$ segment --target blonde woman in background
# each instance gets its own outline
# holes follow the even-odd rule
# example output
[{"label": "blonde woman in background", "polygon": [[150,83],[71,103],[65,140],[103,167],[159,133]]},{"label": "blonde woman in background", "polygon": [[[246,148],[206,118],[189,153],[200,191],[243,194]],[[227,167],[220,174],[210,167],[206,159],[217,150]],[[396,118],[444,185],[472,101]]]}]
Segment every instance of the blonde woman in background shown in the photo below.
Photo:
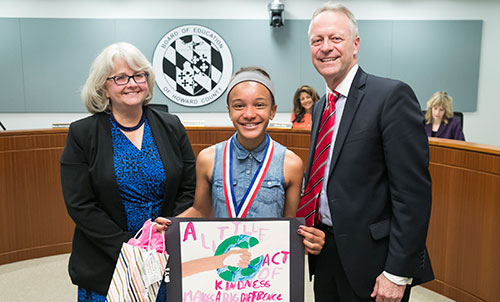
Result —
[{"label": "blonde woman in background", "polygon": [[453,99],[447,92],[441,91],[436,91],[427,102],[427,110],[425,115],[426,121],[425,129],[428,137],[434,137],[459,140],[465,140],[461,125],[459,120],[453,117],[453,112],[452,105]]}]

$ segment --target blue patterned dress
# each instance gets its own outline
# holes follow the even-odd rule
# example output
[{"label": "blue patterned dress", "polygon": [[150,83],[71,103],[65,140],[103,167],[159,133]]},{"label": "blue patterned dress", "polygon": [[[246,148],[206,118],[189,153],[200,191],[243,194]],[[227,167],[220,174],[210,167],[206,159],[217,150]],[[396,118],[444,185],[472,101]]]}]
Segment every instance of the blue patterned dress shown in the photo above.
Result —
[{"label": "blue patterned dress", "polygon": [[[161,206],[165,193],[165,187],[166,177],[162,161],[147,120],[144,125],[144,130],[141,151],[125,136],[114,122],[110,119],[114,158],[114,164],[116,179],[126,214],[128,231],[135,234],[142,226],[146,220],[155,218],[159,215]],[[78,287],[78,302],[102,302],[106,301],[106,297],[89,290]],[[163,282],[156,301],[166,301],[166,287]]]}]

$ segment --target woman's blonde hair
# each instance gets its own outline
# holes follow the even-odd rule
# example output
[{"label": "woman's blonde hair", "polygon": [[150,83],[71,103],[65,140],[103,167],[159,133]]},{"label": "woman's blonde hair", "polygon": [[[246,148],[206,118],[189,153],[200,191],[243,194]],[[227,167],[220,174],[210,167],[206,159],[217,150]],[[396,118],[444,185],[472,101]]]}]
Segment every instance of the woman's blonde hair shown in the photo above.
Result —
[{"label": "woman's blonde hair", "polygon": [[131,44],[124,42],[119,42],[106,47],[95,59],[90,69],[89,75],[82,89],[81,96],[87,110],[92,114],[111,110],[111,103],[106,95],[105,86],[107,79],[111,74],[115,68],[115,59],[123,59],[131,69],[137,72],[146,72],[149,76],[147,77],[148,93],[144,100],[144,104],[148,104],[152,100],[155,78],[153,69],[150,63],[141,52],[141,51]]},{"label": "woman's blonde hair", "polygon": [[426,124],[430,124],[433,122],[432,111],[432,107],[441,107],[446,111],[443,117],[443,121],[446,125],[448,123],[449,119],[453,117],[453,111],[452,107],[453,99],[447,92],[441,91],[436,91],[427,102],[427,110],[425,116]]}]

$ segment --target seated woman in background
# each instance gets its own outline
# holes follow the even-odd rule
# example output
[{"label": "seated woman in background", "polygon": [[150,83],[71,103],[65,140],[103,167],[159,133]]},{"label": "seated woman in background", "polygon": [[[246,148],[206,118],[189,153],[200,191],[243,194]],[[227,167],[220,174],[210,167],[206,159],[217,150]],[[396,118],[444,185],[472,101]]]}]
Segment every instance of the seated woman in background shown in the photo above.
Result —
[{"label": "seated woman in background", "polygon": [[310,130],[312,123],[311,114],[314,103],[319,100],[319,96],[315,90],[311,87],[307,85],[303,85],[297,89],[294,95],[293,100],[294,105],[291,120],[292,124],[293,122],[292,128],[299,129],[306,129]]},{"label": "seated woman in background", "polygon": [[434,137],[461,140],[465,140],[461,125],[459,120],[453,117],[452,103],[453,101],[452,97],[446,93],[448,92],[436,91],[427,102],[427,110],[425,115],[426,121],[425,129],[428,137]]},{"label": "seated woman in background", "polygon": [[[74,284],[78,286],[78,302],[105,301],[122,244],[130,239],[143,225],[146,220],[164,216],[177,215],[191,206],[194,198],[195,182],[195,157],[184,128],[176,116],[146,107],[151,100],[155,81],[152,67],[144,55],[133,45],[126,43],[116,43],[105,48],[94,61],[88,78],[82,90],[82,98],[87,109],[93,115],[74,122],[70,126],[65,147],[61,157],[61,177],[63,194],[68,212],[75,224],[72,251],[69,264],[69,273]],[[160,289],[157,301],[166,301],[165,284]]]}]

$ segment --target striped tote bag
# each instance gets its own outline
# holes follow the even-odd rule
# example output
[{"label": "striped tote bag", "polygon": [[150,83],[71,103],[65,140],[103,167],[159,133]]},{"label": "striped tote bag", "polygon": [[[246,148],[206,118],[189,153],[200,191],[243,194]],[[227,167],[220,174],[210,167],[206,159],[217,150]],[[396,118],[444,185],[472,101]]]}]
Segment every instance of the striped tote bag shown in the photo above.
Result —
[{"label": "striped tote bag", "polygon": [[[163,238],[163,252],[159,252],[149,246],[147,249],[127,243],[123,243],[121,250],[115,269],[110,287],[108,291],[106,299],[110,302],[141,302],[145,301],[150,302],[155,302],[166,268],[168,259],[168,255],[165,251],[164,242]],[[150,235],[153,228],[151,223]]]}]

